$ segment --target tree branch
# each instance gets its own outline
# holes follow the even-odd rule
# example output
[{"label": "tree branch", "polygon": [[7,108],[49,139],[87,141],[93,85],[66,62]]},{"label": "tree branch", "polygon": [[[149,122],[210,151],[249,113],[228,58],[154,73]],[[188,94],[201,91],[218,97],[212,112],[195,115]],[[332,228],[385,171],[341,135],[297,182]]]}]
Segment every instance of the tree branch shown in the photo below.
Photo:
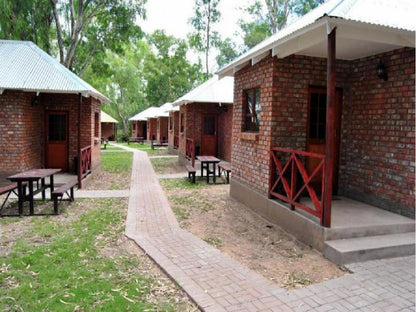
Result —
[{"label": "tree branch", "polygon": [[59,46],[60,61],[63,65],[64,63],[64,49],[62,35],[62,29],[60,23],[59,16],[57,10],[57,1],[55,0],[51,0],[51,4],[53,9],[53,12],[55,20],[57,34],[58,48]]}]

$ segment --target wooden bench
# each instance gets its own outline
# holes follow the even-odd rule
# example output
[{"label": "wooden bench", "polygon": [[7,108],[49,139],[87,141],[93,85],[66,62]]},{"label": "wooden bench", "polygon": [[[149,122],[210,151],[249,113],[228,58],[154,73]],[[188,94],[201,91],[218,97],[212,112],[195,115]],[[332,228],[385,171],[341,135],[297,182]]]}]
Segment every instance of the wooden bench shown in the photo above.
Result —
[{"label": "wooden bench", "polygon": [[139,144],[144,144],[144,137],[130,137],[127,142],[129,144],[131,143],[129,142],[141,143]]},{"label": "wooden bench", "polygon": [[186,168],[188,172],[188,179],[193,183],[195,183],[195,180],[196,170],[192,165],[188,164],[187,166],[186,164]]},{"label": "wooden bench", "polygon": [[228,165],[223,163],[219,163],[218,166],[218,176],[222,176],[221,175],[223,172],[226,173],[226,180],[228,184],[229,182],[229,178],[231,171],[231,167]]},{"label": "wooden bench", "polygon": [[[0,208],[0,212],[2,210],[6,203],[9,197],[12,192],[17,196],[16,189],[17,191],[18,186],[17,181],[6,186],[0,188],[0,195],[6,194],[7,192],[7,195],[2,204]],[[25,182],[21,184],[23,185],[21,186],[25,187],[27,183]],[[23,189],[23,193],[25,194],[25,189]]]},{"label": "wooden bench", "polygon": [[156,142],[152,140],[151,143],[151,148],[154,149],[156,147],[166,147],[168,146],[168,142],[164,141],[158,142]]},{"label": "wooden bench", "polygon": [[51,196],[53,201],[54,201],[54,213],[58,215],[58,206],[59,204],[63,199],[64,194],[67,194],[69,202],[70,201],[74,201],[74,188],[78,183],[77,179],[73,179],[63,184],[58,187],[53,191]]}]

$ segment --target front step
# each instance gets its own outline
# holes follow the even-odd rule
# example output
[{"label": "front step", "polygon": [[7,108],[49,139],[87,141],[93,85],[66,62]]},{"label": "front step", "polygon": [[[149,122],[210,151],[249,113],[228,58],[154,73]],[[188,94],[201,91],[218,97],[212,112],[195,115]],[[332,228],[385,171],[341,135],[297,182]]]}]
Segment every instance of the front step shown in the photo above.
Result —
[{"label": "front step", "polygon": [[415,232],[408,232],[405,233],[382,235],[343,239],[325,241],[323,249],[323,255],[331,261],[339,265],[370,260],[394,257],[413,255],[415,254]]}]

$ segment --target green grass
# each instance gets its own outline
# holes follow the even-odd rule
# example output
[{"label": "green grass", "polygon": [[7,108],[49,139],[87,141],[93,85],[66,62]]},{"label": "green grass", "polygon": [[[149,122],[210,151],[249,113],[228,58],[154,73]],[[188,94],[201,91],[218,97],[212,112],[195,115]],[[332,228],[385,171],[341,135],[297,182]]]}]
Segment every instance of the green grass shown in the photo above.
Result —
[{"label": "green grass", "polygon": [[190,182],[187,178],[183,179],[184,178],[180,179],[159,179],[160,183],[165,190],[186,189],[184,190],[200,189],[204,187],[204,185],[202,184],[196,183],[194,184]]},{"label": "green grass", "polygon": [[[124,229],[120,209],[114,209],[115,206],[122,204],[120,199],[98,199],[94,201],[94,209],[88,210],[78,217],[71,221],[63,222],[56,218],[49,218],[37,217],[32,219],[33,225],[26,229],[27,233],[15,241],[11,251],[8,255],[0,255],[0,311],[147,311],[160,311],[160,307],[155,306],[146,301],[146,297],[151,290],[153,279],[137,274],[137,268],[140,264],[138,258],[116,254],[110,258],[99,252],[110,241],[115,241]],[[71,205],[71,209],[83,209],[81,199]],[[164,302],[163,307],[164,311],[173,311],[173,306]],[[35,236],[36,244],[32,243]]]},{"label": "green grass", "polygon": [[124,153],[126,152],[115,153],[117,152],[111,153],[102,153],[101,156],[101,161],[102,169],[111,173],[124,173],[130,171],[132,166],[132,158],[133,154],[130,152]]},{"label": "green grass", "polygon": [[122,143],[117,143],[117,144],[132,148],[140,150],[148,153],[149,156],[164,155],[168,155],[168,153],[166,148],[156,148],[152,150],[151,147],[152,146],[148,143],[140,144],[142,143],[132,143],[128,144],[124,142],[120,142]]}]

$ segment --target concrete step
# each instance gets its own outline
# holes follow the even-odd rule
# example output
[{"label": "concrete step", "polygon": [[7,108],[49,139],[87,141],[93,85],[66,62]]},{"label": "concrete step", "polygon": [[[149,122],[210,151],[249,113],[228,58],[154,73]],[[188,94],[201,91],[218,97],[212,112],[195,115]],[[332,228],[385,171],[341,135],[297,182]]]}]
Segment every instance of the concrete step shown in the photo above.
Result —
[{"label": "concrete step", "polygon": [[362,226],[337,227],[325,229],[325,241],[338,240],[350,238],[355,238],[362,237],[383,235],[404,233],[409,232],[415,232],[415,220],[407,218],[397,215],[392,215],[396,218],[401,218],[401,219],[394,221],[389,220],[382,224],[366,224]]},{"label": "concrete step", "polygon": [[351,238],[326,241],[324,244],[323,255],[331,261],[339,265],[370,260],[411,255],[415,254],[415,232],[408,232],[406,233],[371,236],[356,238]]}]

